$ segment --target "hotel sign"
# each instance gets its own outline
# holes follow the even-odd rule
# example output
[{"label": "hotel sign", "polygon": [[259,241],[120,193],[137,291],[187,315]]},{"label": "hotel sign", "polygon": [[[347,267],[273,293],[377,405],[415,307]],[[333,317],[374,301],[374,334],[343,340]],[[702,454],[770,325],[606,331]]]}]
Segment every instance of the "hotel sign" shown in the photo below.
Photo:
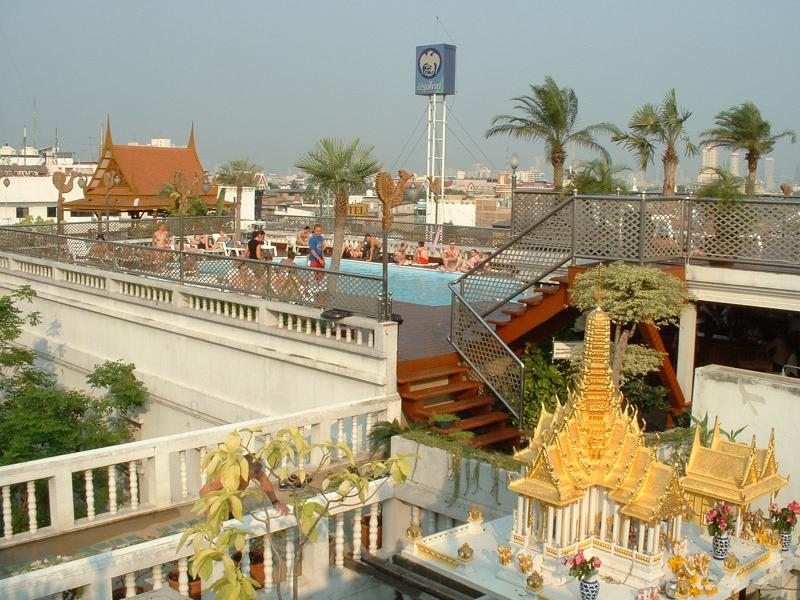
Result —
[{"label": "hotel sign", "polygon": [[416,50],[415,81],[415,95],[451,95],[455,93],[455,57],[456,47],[448,44],[436,44],[438,45],[417,46]]}]

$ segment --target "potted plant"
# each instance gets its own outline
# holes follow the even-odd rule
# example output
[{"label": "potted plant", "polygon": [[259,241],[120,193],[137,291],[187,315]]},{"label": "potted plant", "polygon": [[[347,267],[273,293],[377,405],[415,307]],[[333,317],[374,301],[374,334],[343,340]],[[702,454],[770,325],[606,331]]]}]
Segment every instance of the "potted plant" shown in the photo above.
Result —
[{"label": "potted plant", "polygon": [[723,502],[716,505],[705,514],[705,522],[709,535],[713,536],[712,551],[713,558],[719,560],[724,560],[728,553],[730,541],[729,540],[729,532],[734,521],[734,516],[730,507]]},{"label": "potted plant", "polygon": [[776,531],[780,534],[781,544],[781,551],[788,551],[790,547],[792,531],[797,522],[800,511],[800,503],[793,501],[783,508],[778,508],[775,503],[771,503],[769,508],[771,524],[772,529]]},{"label": "potted plant", "polygon": [[459,418],[459,417],[453,414],[445,413],[440,414],[434,414],[429,417],[429,423],[440,429],[446,430],[450,428]]},{"label": "potted plant", "polygon": [[578,579],[580,596],[581,600],[595,600],[599,593],[599,589],[600,585],[596,578],[599,569],[602,564],[600,558],[595,556],[586,559],[581,549],[571,559],[564,559],[563,564],[569,565],[569,575]]},{"label": "potted plant", "polygon": [[[199,576],[193,577],[187,573],[189,580],[189,597],[193,600],[200,600],[202,592],[202,583]],[[169,587],[179,592],[179,571],[177,568],[169,571],[167,576]]]}]

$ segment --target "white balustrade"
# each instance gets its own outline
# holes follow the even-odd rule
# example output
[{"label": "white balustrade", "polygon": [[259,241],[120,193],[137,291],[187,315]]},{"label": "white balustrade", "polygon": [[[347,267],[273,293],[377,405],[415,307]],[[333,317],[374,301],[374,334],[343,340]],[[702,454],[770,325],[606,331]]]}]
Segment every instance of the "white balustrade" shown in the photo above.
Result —
[{"label": "white balustrade", "polygon": [[[345,441],[345,420],[367,414],[367,423],[371,424],[373,416],[384,413],[387,401],[383,396],[329,408],[315,409],[287,415],[264,418],[148,440],[0,467],[0,488],[2,492],[3,536],[0,540],[0,548],[12,545],[20,541],[79,529],[83,526],[71,511],[48,510],[53,522],[40,528],[36,527],[35,480],[45,480],[50,489],[43,496],[44,500],[75,497],[73,474],[83,474],[81,497],[85,495],[88,507],[87,516],[96,522],[122,519],[141,511],[161,510],[181,505],[194,498],[202,485],[200,476],[189,459],[193,451],[202,458],[207,449],[221,443],[234,428],[259,428],[264,439],[280,430],[303,423],[303,433],[314,442],[328,440],[332,423],[340,441]],[[23,538],[15,539],[19,534],[12,531],[11,524],[17,512],[29,511],[28,520],[32,525]],[[109,482],[107,496],[96,498],[100,488],[93,485],[90,473],[95,469],[106,470]],[[118,482],[117,465],[125,465],[130,472],[121,485],[131,500],[121,505],[117,496]],[[23,484],[28,490],[28,501],[24,503],[17,498],[12,502],[11,486]],[[400,401],[392,398],[385,418],[400,417]],[[322,453],[314,452],[304,469],[308,472],[316,470]],[[107,512],[98,512],[94,507],[108,504]],[[169,492],[175,488],[175,498]],[[360,439],[362,428],[357,427]]]},{"label": "white balustrade", "polygon": [[125,593],[125,598],[134,597],[136,594],[136,573],[128,573],[124,575]]},{"label": "white balustrade", "polygon": [[270,589],[273,587],[273,559],[272,548],[269,537],[265,535],[262,539],[263,543],[264,576],[264,589]]},{"label": "white balustrade", "polygon": [[355,561],[361,560],[362,530],[362,511],[360,507],[351,512],[353,520],[353,533],[352,554]]},{"label": "white balustrade", "polygon": [[341,513],[335,516],[335,542],[334,549],[335,565],[337,569],[344,569],[344,513]]},{"label": "white balustrade", "polygon": [[378,547],[378,514],[379,506],[377,503],[370,506],[369,531],[369,544],[368,549],[371,554],[376,554]]},{"label": "white balustrade", "polygon": [[162,567],[159,563],[159,565],[153,565],[151,571],[152,572],[151,576],[153,589],[156,590],[161,589],[163,584],[163,576]]},{"label": "white balustrade", "polygon": [[189,593],[188,562],[187,558],[180,558],[178,561],[178,592],[186,597]]},{"label": "white balustrade", "polygon": [[295,538],[294,531],[289,528],[286,532],[285,541],[284,560],[286,572],[286,580],[290,586],[293,576],[295,549]]}]

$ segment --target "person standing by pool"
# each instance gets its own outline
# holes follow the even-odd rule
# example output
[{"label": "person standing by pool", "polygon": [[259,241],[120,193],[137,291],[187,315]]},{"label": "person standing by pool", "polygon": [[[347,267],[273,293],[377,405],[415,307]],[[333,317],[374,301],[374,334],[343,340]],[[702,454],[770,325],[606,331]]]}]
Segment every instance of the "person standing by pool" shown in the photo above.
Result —
[{"label": "person standing by pool", "polygon": [[311,228],[308,226],[306,226],[297,232],[296,239],[296,245],[299,252],[306,251],[309,244],[309,240],[311,236]]},{"label": "person standing by pool", "polygon": [[322,234],[322,229],[321,225],[317,224],[314,226],[313,235],[309,238],[308,265],[313,268],[324,269],[325,267],[324,251],[325,247],[325,239]]},{"label": "person standing by pool", "polygon": [[429,264],[428,249],[424,241],[419,241],[418,246],[415,251],[413,257],[413,264],[425,265]]},{"label": "person standing by pool", "polygon": [[168,248],[170,235],[166,228],[166,224],[164,222],[160,222],[157,227],[157,230],[153,233],[152,238],[152,243],[153,247],[158,248]]},{"label": "person standing by pool", "polygon": [[261,247],[265,238],[265,232],[262,230],[258,230],[253,232],[247,246],[247,259],[263,260],[262,248]]}]

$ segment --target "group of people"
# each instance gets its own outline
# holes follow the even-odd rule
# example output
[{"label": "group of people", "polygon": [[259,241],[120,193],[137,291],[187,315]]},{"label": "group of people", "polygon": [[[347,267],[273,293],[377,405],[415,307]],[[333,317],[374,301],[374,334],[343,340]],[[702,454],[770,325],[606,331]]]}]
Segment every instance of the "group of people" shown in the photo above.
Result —
[{"label": "group of people", "polygon": [[473,248],[467,253],[463,253],[458,250],[455,241],[450,241],[449,245],[442,253],[442,264],[439,268],[440,271],[451,272],[467,272],[475,268],[482,259],[480,254],[477,249]]},{"label": "group of people", "polygon": [[[210,250],[222,250],[226,248],[242,247],[241,243],[232,239],[222,228],[216,238],[207,234],[195,234],[192,239],[184,244],[183,250],[190,252],[200,252]],[[164,222],[160,222],[157,226],[156,230],[152,235],[152,245],[154,248],[180,250],[180,241],[177,241],[173,244],[171,235]]]}]

